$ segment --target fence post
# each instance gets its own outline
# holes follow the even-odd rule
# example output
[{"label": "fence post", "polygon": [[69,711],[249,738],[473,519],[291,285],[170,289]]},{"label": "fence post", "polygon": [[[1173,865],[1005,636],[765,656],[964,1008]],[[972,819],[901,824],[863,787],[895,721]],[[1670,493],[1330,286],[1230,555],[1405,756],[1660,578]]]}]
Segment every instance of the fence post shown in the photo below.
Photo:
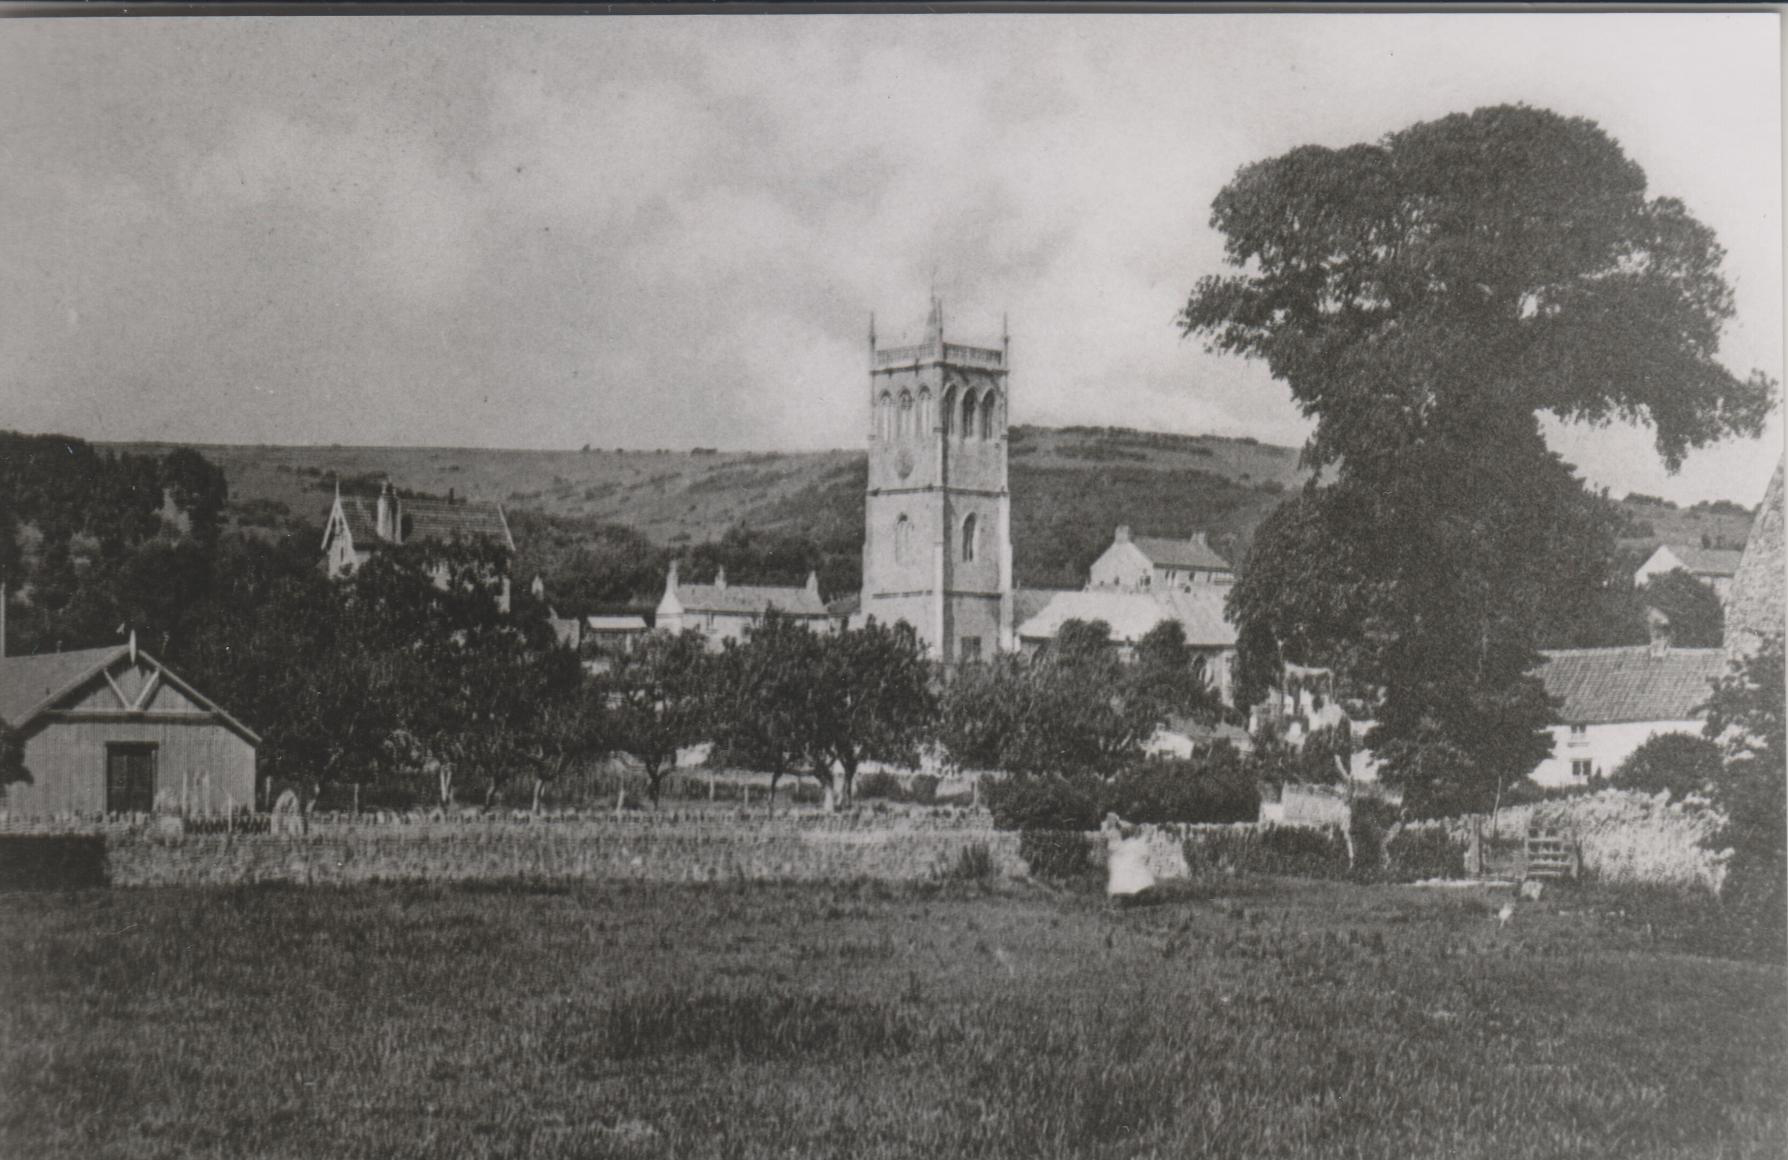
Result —
[{"label": "fence post", "polygon": [[1466,818],[1470,829],[1465,869],[1468,877],[1479,878],[1484,877],[1484,860],[1482,844],[1482,817],[1473,813]]}]

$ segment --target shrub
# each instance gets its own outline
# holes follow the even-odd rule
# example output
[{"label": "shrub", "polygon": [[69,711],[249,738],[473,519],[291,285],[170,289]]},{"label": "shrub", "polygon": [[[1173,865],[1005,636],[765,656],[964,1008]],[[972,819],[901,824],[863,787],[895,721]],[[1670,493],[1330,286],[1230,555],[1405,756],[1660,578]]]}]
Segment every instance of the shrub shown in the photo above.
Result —
[{"label": "shrub", "polygon": [[1722,761],[1719,746],[1706,738],[1688,734],[1669,733],[1652,737],[1638,747],[1612,774],[1609,781],[1613,787],[1648,794],[1667,793],[1675,799],[1702,792],[1722,773]]},{"label": "shrub", "polygon": [[992,815],[996,828],[1007,830],[1064,832],[1095,830],[1100,822],[1100,782],[1090,777],[1033,776],[990,779],[983,782],[982,795]]},{"label": "shrub", "polygon": [[1092,873],[1095,867],[1092,855],[1095,839],[1085,832],[1026,829],[1021,832],[1019,852],[1029,871],[1033,876],[1047,880],[1066,881]]},{"label": "shrub", "polygon": [[1181,823],[1202,824],[1252,822],[1259,818],[1259,785],[1231,746],[1222,746],[1209,758],[1201,761],[1178,759],[1154,759],[1126,769],[1102,788],[1099,815],[1111,812],[1132,823]]},{"label": "shrub", "polygon": [[1338,827],[1264,826],[1251,828],[1239,827],[1192,832],[1184,841],[1184,856],[1191,870],[1213,870],[1290,877],[1345,879],[1351,875],[1345,839]]},{"label": "shrub", "polygon": [[854,795],[859,800],[878,799],[898,801],[903,791],[899,778],[893,773],[881,770],[877,770],[862,774],[855,780]]},{"label": "shrub", "polygon": [[944,871],[942,877],[952,880],[965,881],[986,881],[995,877],[996,869],[991,851],[985,843],[974,842],[960,849],[955,862]]},{"label": "shrub", "polygon": [[1466,846],[1447,832],[1443,827],[1430,825],[1408,828],[1401,831],[1384,848],[1385,875],[1390,881],[1411,882],[1437,878],[1460,878],[1465,872]]}]

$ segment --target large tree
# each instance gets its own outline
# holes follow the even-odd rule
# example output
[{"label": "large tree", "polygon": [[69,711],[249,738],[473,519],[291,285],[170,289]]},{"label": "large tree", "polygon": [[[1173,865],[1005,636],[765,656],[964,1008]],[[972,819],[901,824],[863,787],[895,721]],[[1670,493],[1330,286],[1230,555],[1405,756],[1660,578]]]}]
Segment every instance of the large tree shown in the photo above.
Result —
[{"label": "large tree", "polygon": [[838,766],[841,782],[839,800],[846,803],[853,799],[857,769],[866,760],[911,766],[918,762],[918,751],[936,710],[931,667],[915,631],[903,622],[888,626],[871,619],[864,625],[821,638],[815,700],[815,767]]},{"label": "large tree", "polygon": [[702,741],[709,721],[709,683],[719,664],[707,652],[705,639],[698,629],[689,629],[680,634],[654,633],[645,638],[636,649],[617,660],[615,667],[598,682],[608,706],[611,739],[615,748],[636,758],[645,770],[650,801],[657,806],[665,776],[675,768],[678,751]]},{"label": "large tree", "polygon": [[1310,146],[1244,168],[1216,199],[1212,220],[1238,273],[1201,279],[1180,318],[1186,334],[1204,336],[1213,349],[1262,359],[1317,425],[1303,453],[1313,482],[1260,529],[1232,598],[1249,682],[1280,659],[1333,666],[1346,689],[1373,702],[1377,724],[1368,740],[1421,810],[1480,807],[1544,753],[1548,705],[1531,672],[1547,611],[1605,578],[1612,539],[1577,478],[1545,447],[1539,419],[1649,422],[1664,462],[1674,470],[1688,451],[1732,434],[1756,434],[1772,402],[1773,384],[1759,372],[1741,381],[1716,360],[1719,332],[1734,310],[1715,237],[1674,199],[1647,197],[1644,174],[1595,123],[1522,106],[1499,106],[1416,125],[1373,143],[1338,149]]}]

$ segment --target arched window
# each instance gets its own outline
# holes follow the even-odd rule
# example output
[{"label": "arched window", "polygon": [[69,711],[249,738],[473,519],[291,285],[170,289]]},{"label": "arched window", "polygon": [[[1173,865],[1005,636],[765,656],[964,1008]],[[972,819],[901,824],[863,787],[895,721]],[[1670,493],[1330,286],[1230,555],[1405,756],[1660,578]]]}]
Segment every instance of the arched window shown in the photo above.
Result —
[{"label": "arched window", "polygon": [[933,411],[933,398],[928,388],[921,388],[918,397],[918,424],[917,429],[920,434],[930,436],[936,423]]},{"label": "arched window", "polygon": [[874,420],[874,429],[876,437],[882,439],[888,438],[891,433],[892,396],[884,390],[879,399]]},{"label": "arched window", "polygon": [[976,558],[977,546],[978,520],[976,514],[970,513],[965,518],[962,525],[962,539],[961,552],[963,561],[970,562]]},{"label": "arched window", "polygon": [[990,440],[996,438],[996,424],[995,419],[996,399],[995,392],[990,391],[982,398],[980,421],[980,437],[984,440]]},{"label": "arched window", "polygon": [[900,437],[904,438],[910,435],[914,430],[913,398],[910,392],[904,391],[900,394],[897,432]]},{"label": "arched window", "polygon": [[974,433],[976,421],[977,409],[976,395],[972,389],[964,392],[961,411],[961,434],[964,439],[970,438]]},{"label": "arched window", "polygon": [[947,436],[953,433],[956,427],[955,411],[956,403],[955,387],[951,386],[945,390],[942,400],[943,433]]},{"label": "arched window", "polygon": [[904,564],[911,561],[911,520],[903,513],[897,517],[894,528],[894,554],[896,563]]}]

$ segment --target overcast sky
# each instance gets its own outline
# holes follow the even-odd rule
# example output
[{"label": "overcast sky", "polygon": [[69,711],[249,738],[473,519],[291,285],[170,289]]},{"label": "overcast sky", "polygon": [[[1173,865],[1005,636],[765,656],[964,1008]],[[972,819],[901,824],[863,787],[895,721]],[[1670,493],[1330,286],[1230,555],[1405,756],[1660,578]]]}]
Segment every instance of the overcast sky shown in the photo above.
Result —
[{"label": "overcast sky", "polygon": [[[19,20],[0,22],[0,426],[105,439],[563,447],[815,448],[859,445],[865,427],[868,314],[889,339],[919,326],[933,272],[953,333],[992,340],[1010,311],[1016,422],[1118,424],[1300,444],[1308,425],[1265,370],[1182,339],[1172,321],[1197,277],[1220,270],[1220,238],[1208,225],[1210,201],[1240,165],[1309,142],[1342,146],[1453,111],[1518,100],[1597,120],[1648,173],[1653,192],[1679,196],[1725,243],[1740,312],[1721,354],[1734,371],[1782,370],[1781,99],[1774,15],[645,17]],[[1766,440],[1701,452],[1670,479],[1640,431],[1561,432],[1557,444],[1595,484],[1691,499],[1758,499],[1782,440],[1779,417]]]}]

